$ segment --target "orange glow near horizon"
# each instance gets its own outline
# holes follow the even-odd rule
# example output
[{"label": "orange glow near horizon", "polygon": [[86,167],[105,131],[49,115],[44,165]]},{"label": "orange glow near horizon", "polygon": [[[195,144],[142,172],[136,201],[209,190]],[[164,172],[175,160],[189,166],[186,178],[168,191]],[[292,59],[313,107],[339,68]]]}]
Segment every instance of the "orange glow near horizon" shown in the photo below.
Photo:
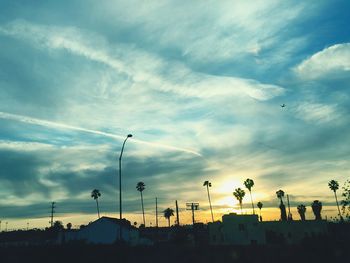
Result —
[{"label": "orange glow near horizon", "polygon": [[[29,229],[37,228],[42,229],[49,226],[49,217],[44,218],[22,219],[10,219],[2,218],[1,231],[5,231],[6,227],[6,222],[8,222],[7,229],[8,231],[15,230],[23,230],[27,229],[27,222]],[[67,214],[54,217],[54,221],[58,220],[62,222],[65,227],[68,223],[72,223],[73,228],[79,228],[80,225],[85,225],[97,219],[97,214]],[[262,208],[262,215],[263,221],[278,221],[280,216],[280,212],[278,208]],[[240,208],[235,209],[231,208],[221,208],[213,211],[215,221],[221,221],[223,215],[233,213],[241,214]],[[210,210],[199,210],[195,212],[195,221],[198,222],[207,223],[212,221]],[[322,214],[324,219],[331,220],[337,218],[337,208],[334,206],[325,206]],[[185,210],[180,210],[180,225],[192,224],[192,216],[191,211]],[[138,228],[142,221],[142,216],[140,213],[136,214],[129,214],[125,213],[124,217],[131,222],[132,226],[135,221]],[[155,214],[146,213],[146,226],[155,226]],[[168,225],[168,221],[163,216],[162,212],[160,210],[158,217],[159,226],[163,227]],[[291,211],[294,220],[300,220],[299,214],[297,212],[295,207],[291,207]],[[306,215],[306,220],[313,220],[314,218],[311,208],[308,207]],[[120,216],[116,213],[101,213],[101,216],[105,216],[117,218]],[[252,214],[252,209],[248,207],[243,209],[242,215],[247,214]],[[176,214],[171,219],[171,225],[175,224]],[[256,209],[256,214],[259,215],[259,209]]]}]

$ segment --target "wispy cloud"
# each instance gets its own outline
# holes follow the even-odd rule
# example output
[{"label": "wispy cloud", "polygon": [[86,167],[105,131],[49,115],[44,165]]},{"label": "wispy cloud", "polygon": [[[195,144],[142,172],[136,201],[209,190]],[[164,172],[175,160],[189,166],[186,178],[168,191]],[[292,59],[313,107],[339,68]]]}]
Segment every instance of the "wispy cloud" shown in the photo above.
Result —
[{"label": "wispy cloud", "polygon": [[[117,135],[100,131],[82,128],[61,123],[54,122],[33,118],[26,116],[12,114],[0,112],[0,118],[9,120],[13,120],[22,122],[30,124],[43,126],[53,128],[72,130],[99,135],[111,138],[120,140],[124,140],[126,136]],[[153,147],[157,147],[166,149],[171,150],[180,151],[196,155],[201,157],[201,154],[193,150],[181,148],[169,145],[158,143],[149,142],[137,139],[130,139],[134,142],[140,144],[144,144]]]},{"label": "wispy cloud", "polygon": [[[50,49],[62,49],[72,53],[100,63],[106,64],[120,73],[126,74],[132,78],[134,82],[146,83],[150,89],[166,92],[171,92],[183,96],[203,98],[210,98],[214,96],[241,96],[244,94],[258,100],[267,100],[283,94],[284,92],[283,88],[276,85],[259,83],[255,80],[232,77],[224,77],[201,74],[194,72],[182,65],[165,63],[158,57],[150,56],[139,51],[120,44],[110,48],[105,39],[98,35],[82,31],[75,28],[50,27],[31,23],[26,21],[17,20],[0,28],[0,33],[32,42],[35,46]],[[169,67],[172,75],[162,76],[163,66]],[[151,63],[148,67],[140,68],[139,64],[143,65],[147,60]],[[123,55],[121,49],[125,53],[129,53],[132,59],[127,56]]]},{"label": "wispy cloud", "polygon": [[341,76],[348,76],[350,72],[350,43],[342,43],[344,44],[339,44],[328,47],[306,59],[295,68],[295,71],[301,78],[306,79],[329,78],[335,78]]},{"label": "wispy cloud", "polygon": [[308,122],[320,123],[324,123],[332,121],[340,118],[341,114],[337,111],[336,106],[337,105],[328,105],[316,103],[306,103],[299,105],[295,110],[295,112],[296,116]]}]

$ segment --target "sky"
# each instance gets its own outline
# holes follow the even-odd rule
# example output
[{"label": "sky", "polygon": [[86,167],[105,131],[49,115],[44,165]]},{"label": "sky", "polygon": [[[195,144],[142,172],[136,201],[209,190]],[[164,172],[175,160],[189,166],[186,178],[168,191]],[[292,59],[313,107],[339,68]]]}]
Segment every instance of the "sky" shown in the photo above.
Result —
[{"label": "sky", "polygon": [[[123,215],[132,222],[142,223],[140,194],[136,189],[137,182],[143,181],[147,188],[143,191],[147,225],[155,224],[155,200],[157,196],[160,213],[167,207],[175,209],[175,199],[180,203],[180,223],[190,223],[192,213],[186,209],[186,202],[199,202],[196,221],[210,222],[209,205],[204,180],[212,181],[210,191],[216,220],[228,212],[241,212],[232,192],[248,178],[253,179],[252,197],[255,204],[260,200],[264,205],[262,212],[264,220],[279,220],[278,200],[275,191],[282,189],[289,195],[293,218],[299,218],[295,207],[300,204],[307,205],[307,218],[312,219],[311,201],[318,199],[323,203],[323,216],[337,216],[334,197],[327,184],[330,179],[338,180],[341,187],[350,176],[350,91],[350,35],[349,0],[294,1],[290,0],[238,1],[156,1],[112,0],[108,1],[76,0],[47,1],[1,0],[0,5],[0,220],[11,228],[44,227],[49,225],[50,202],[57,202],[55,219],[78,226],[97,218],[95,202],[90,196],[93,189],[99,189],[102,195],[99,199],[101,214],[105,216],[118,216],[118,159],[123,141],[130,132],[133,136],[126,143],[122,161]],[[250,197],[247,189],[242,213],[251,213]],[[166,219],[159,215],[160,224],[166,225]]]}]

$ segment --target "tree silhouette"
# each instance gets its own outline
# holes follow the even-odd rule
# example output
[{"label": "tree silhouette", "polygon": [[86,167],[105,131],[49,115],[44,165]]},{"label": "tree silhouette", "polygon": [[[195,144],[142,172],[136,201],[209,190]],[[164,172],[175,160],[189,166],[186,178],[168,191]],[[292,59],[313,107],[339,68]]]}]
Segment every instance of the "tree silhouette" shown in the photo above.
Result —
[{"label": "tree silhouette", "polygon": [[301,204],[297,206],[297,210],[299,214],[302,221],[305,221],[305,217],[306,209],[305,205]]},{"label": "tree silhouette", "polygon": [[174,216],[174,210],[170,208],[166,208],[168,209],[165,209],[163,213],[164,213],[164,217],[168,220],[168,225],[170,228],[170,220],[171,216]]},{"label": "tree silhouette", "polygon": [[258,209],[259,207],[260,213],[260,220],[262,223],[262,219],[261,210],[263,206],[263,203],[259,201],[257,204]]},{"label": "tree silhouette", "polygon": [[71,230],[72,227],[72,223],[67,223],[66,228],[69,230]]},{"label": "tree silhouette", "polygon": [[278,190],[276,193],[277,196],[280,200],[280,206],[279,206],[281,213],[281,220],[283,221],[287,221],[287,217],[286,210],[285,206],[283,202],[284,192],[283,190]]},{"label": "tree silhouette", "polygon": [[99,207],[98,199],[101,195],[100,191],[98,189],[95,189],[91,192],[91,196],[96,202],[98,217],[99,218],[100,218],[100,214]]},{"label": "tree silhouette", "polygon": [[245,180],[244,183],[245,186],[248,190],[250,194],[251,201],[253,212],[254,215],[255,213],[255,211],[252,197],[251,193],[251,189],[254,185],[254,181],[253,180],[248,178],[248,179]]},{"label": "tree silhouette", "polygon": [[209,187],[213,186],[211,184],[211,182],[207,181],[206,180],[203,184],[203,186],[206,186],[207,190],[208,198],[211,212],[212,222],[214,222],[214,220],[212,208],[210,196],[209,189]]},{"label": "tree silhouette", "polygon": [[321,213],[322,207],[322,203],[320,201],[316,200],[311,204],[311,205],[313,212],[315,216],[315,220],[322,220]]},{"label": "tree silhouette", "polygon": [[342,211],[345,216],[350,220],[350,180],[347,180],[344,184],[343,188],[342,186],[343,191],[342,196],[345,199],[341,200],[342,207]]},{"label": "tree silhouette", "polygon": [[284,195],[285,194],[283,190],[278,190],[276,193],[277,197],[280,199],[281,203],[283,203],[283,199]]},{"label": "tree silhouette", "polygon": [[241,210],[241,214],[243,213],[242,208],[242,201],[245,195],[245,191],[244,190],[240,188],[236,188],[234,192],[233,193],[233,194],[235,197],[239,202]]},{"label": "tree silhouette", "polygon": [[64,227],[61,221],[55,221],[52,227],[53,230],[55,231],[59,231],[64,229]]},{"label": "tree silhouette", "polygon": [[329,187],[334,193],[335,198],[338,210],[338,213],[341,221],[343,221],[343,219],[340,211],[337,195],[336,191],[339,189],[339,183],[337,181],[333,180],[329,181],[328,185]]},{"label": "tree silhouette", "polygon": [[145,219],[144,210],[143,199],[143,195],[142,193],[145,189],[145,184],[142,182],[138,182],[136,186],[137,191],[139,191],[141,195],[141,202],[143,217],[143,223],[145,227]]}]

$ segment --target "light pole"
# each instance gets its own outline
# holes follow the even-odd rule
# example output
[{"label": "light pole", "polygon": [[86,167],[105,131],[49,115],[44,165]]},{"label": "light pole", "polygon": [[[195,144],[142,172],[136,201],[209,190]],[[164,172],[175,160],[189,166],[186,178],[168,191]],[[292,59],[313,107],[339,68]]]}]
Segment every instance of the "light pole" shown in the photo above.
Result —
[{"label": "light pole", "polygon": [[[125,144],[127,140],[127,139],[132,137],[132,134],[128,134],[126,138],[123,143],[119,158],[119,200],[120,216],[120,220],[122,220],[122,189],[121,184],[122,186],[121,175],[122,177],[121,168],[121,162],[124,149]],[[121,226],[121,221],[120,223],[119,239],[121,242],[122,237]]]}]

